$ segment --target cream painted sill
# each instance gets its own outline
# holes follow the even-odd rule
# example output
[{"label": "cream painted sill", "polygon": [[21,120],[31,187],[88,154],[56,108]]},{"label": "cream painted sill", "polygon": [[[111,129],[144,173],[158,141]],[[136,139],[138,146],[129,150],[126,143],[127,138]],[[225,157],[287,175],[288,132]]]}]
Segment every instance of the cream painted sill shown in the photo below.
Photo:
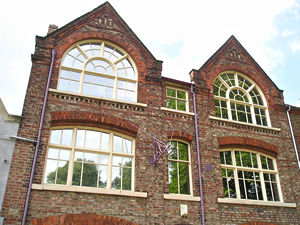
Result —
[{"label": "cream painted sill", "polygon": [[125,196],[136,197],[147,198],[147,193],[143,192],[138,192],[122,190],[118,190],[104,189],[89,187],[67,186],[61,185],[41,184],[32,184],[32,189],[35,190],[42,190],[61,191],[75,192],[92,193],[97,194],[116,195]]},{"label": "cream painted sill", "polygon": [[175,194],[164,194],[164,199],[175,200],[191,201],[201,201],[200,197],[197,197],[189,195]]},{"label": "cream painted sill", "polygon": [[161,110],[165,111],[179,113],[181,114],[192,115],[193,117],[194,113],[183,111],[171,109],[165,107],[161,107]]},{"label": "cream painted sill", "polygon": [[222,203],[237,204],[254,205],[268,206],[277,207],[282,207],[297,208],[296,203],[292,203],[274,202],[267,201],[251,200],[234,199],[226,198],[218,198],[218,203]]},{"label": "cream painted sill", "polygon": [[102,100],[110,102],[125,104],[128,104],[136,106],[147,107],[147,104],[134,102],[124,101],[113,99],[103,98],[95,96],[82,94],[78,93],[75,93],[63,91],[55,89],[49,88],[50,93],[51,92],[63,94],[66,94],[78,97],[84,97],[96,99]]},{"label": "cream painted sill", "polygon": [[258,125],[247,123],[237,121],[226,119],[221,118],[213,116],[209,116],[209,118],[214,120],[223,121],[225,122],[238,124],[248,126],[259,128],[270,130],[277,131],[281,131],[281,129],[280,128],[276,128],[264,126]]}]

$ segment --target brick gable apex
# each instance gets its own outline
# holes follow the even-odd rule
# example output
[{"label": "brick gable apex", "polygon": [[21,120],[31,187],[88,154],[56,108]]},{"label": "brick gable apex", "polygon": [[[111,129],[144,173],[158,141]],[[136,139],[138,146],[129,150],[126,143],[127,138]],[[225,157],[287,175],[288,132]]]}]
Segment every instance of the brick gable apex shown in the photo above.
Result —
[{"label": "brick gable apex", "polygon": [[153,55],[126,23],[117,12],[109,2],[106,2],[89,12],[79,17],[60,28],[49,34],[44,37],[37,36],[37,39],[51,39],[57,42],[69,36],[78,30],[85,27],[92,30],[96,33],[100,33],[104,31],[112,34],[119,33],[127,37],[127,38],[135,47],[139,49],[144,58],[148,58],[162,63],[161,61],[157,60]]},{"label": "brick gable apex", "polygon": [[[205,73],[213,69],[216,64],[224,64],[219,62],[225,60],[231,62],[230,65],[223,66],[224,70],[234,70],[242,73],[246,75],[249,75],[254,72],[254,73],[262,75],[259,79],[264,79],[269,81],[271,85],[275,87],[278,91],[282,93],[283,91],[277,87],[277,86],[270,78],[254,59],[236,38],[233,34],[202,66],[201,66],[199,70],[192,70],[191,73],[195,73],[197,71],[198,74]],[[250,71],[250,69],[243,70],[243,68],[239,65],[245,65],[245,67],[250,68],[255,71]],[[249,78],[253,79],[257,83],[258,83],[254,76]],[[230,69],[228,68],[233,67]],[[196,76],[198,75],[193,75]]]}]

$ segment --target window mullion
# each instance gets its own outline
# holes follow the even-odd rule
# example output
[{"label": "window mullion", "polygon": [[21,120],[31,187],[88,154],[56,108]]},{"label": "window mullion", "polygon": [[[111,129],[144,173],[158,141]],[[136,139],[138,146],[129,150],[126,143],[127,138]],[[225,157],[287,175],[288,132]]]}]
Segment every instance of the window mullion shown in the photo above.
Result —
[{"label": "window mullion", "polygon": [[260,154],[257,154],[258,167],[260,170],[261,188],[262,186],[263,200],[266,201],[267,201],[267,197],[265,183],[263,174],[261,161]]},{"label": "window mullion", "polygon": [[236,165],[236,161],[234,151],[231,151],[231,155],[232,161],[234,168],[234,178],[236,190],[237,199],[238,199],[242,198],[240,196],[240,192],[238,178],[238,174]]},{"label": "window mullion", "polygon": [[73,128],[72,144],[72,148],[69,160],[68,174],[67,179],[67,185],[70,186],[72,185],[72,181],[74,164],[75,148],[76,138],[77,132],[77,128],[75,128],[74,130]]},{"label": "window mullion", "polygon": [[107,182],[107,188],[110,189],[111,189],[112,175],[112,159],[113,143],[113,137],[112,133],[110,133],[109,148],[110,151],[108,163],[108,167],[107,171],[108,169]]},{"label": "window mullion", "polygon": [[235,86],[238,87],[239,87],[238,82],[238,77],[237,73],[234,74]]}]

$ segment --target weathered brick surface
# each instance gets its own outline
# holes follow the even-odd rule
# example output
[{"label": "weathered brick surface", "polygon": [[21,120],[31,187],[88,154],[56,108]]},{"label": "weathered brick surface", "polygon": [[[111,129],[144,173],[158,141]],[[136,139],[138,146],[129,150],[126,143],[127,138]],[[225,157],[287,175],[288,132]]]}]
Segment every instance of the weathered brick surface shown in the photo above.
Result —
[{"label": "weathered brick surface", "polygon": [[[153,153],[152,135],[166,143],[171,137],[188,142],[191,148],[191,157],[193,196],[199,196],[199,186],[194,121],[193,115],[165,111],[160,108],[166,106],[166,87],[175,82],[174,86],[186,89],[189,94],[189,110],[193,112],[192,96],[190,92],[190,84],[161,77],[162,62],[157,60],[153,56],[106,2],[102,7],[98,8],[44,37],[37,37],[35,52],[32,56],[32,66],[18,136],[35,139],[37,135],[50,62],[52,49],[57,50],[50,87],[56,89],[58,80],[60,63],[65,52],[68,48],[79,41],[88,39],[107,40],[121,47],[128,52],[136,64],[138,72],[138,102],[147,104],[147,107],[61,93],[50,92],[48,97],[41,141],[34,178],[34,184],[41,184],[47,151],[47,145],[51,128],[61,126],[83,126],[103,128],[113,130],[135,137],[136,141],[135,158],[135,191],[148,193],[147,198],[140,198],[99,194],[56,191],[32,190],[27,224],[131,224],[201,224],[201,211],[200,202],[172,200],[163,199],[163,195],[168,193],[168,166],[166,154],[161,158],[156,169],[148,162]],[[282,93],[234,38],[230,38],[228,42],[199,70],[192,71],[194,77],[198,116],[199,136],[205,213],[207,225],[230,224],[259,224],[260,221],[277,224],[299,224],[299,208],[274,207],[224,204],[218,204],[217,199],[223,197],[219,149],[226,147],[238,147],[248,148],[268,153],[276,158],[284,202],[294,202],[300,205],[300,180],[290,134]],[[259,85],[267,100],[272,126],[282,130],[276,131],[223,122],[215,122],[208,116],[215,116],[214,102],[212,88],[215,77],[224,70],[235,70],[248,76]],[[13,157],[2,213],[7,224],[20,224],[22,216],[34,150],[34,144],[17,140]],[[299,143],[298,121],[300,116],[292,110],[292,115],[296,136]],[[188,204],[188,215],[180,217],[180,204]],[[241,56],[235,57],[234,50]]]}]

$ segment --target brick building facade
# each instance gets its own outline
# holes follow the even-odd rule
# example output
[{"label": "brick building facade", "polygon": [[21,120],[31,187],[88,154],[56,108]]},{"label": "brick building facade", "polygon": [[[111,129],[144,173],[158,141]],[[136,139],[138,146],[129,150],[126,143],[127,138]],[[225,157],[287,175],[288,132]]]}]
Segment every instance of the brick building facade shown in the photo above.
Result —
[{"label": "brick building facade", "polygon": [[[36,47],[32,59],[32,68],[25,100],[18,136],[30,139],[39,139],[39,127],[42,120],[42,130],[37,146],[21,139],[16,142],[2,213],[6,224],[19,224],[26,213],[26,224],[200,224],[204,221],[208,224],[299,224],[300,183],[298,166],[287,116],[287,107],[284,103],[282,91],[276,86],[233,35],[199,70],[192,70],[190,74],[192,83],[183,82],[161,76],[162,62],[154,57],[107,1],[97,8],[60,28],[51,25],[46,37],[36,37]],[[299,109],[293,106],[290,112],[297,142],[299,147]],[[160,146],[160,150],[167,149],[158,142],[169,143],[168,153],[162,155],[154,168],[153,157],[153,146]],[[35,165],[33,180],[30,186],[30,175],[33,161]],[[49,89],[44,108],[43,104],[48,83]],[[35,161],[35,149],[39,150]],[[28,195],[28,184],[32,190]]]}]

